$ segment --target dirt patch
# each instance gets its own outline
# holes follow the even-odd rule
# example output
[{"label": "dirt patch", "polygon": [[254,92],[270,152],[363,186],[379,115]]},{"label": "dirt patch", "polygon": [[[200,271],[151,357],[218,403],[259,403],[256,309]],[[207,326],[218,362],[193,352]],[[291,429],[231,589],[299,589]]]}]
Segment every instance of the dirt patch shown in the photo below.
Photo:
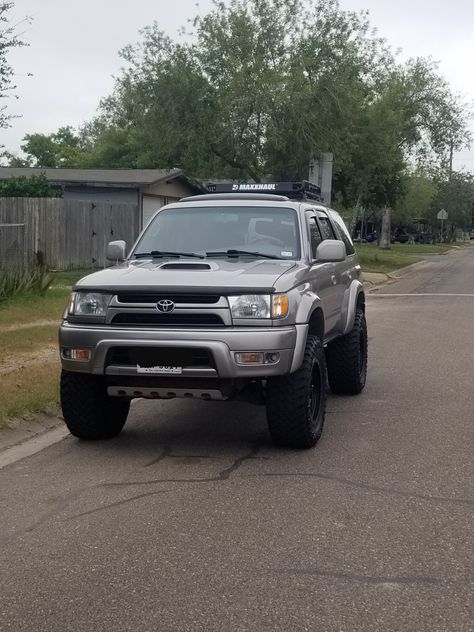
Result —
[{"label": "dirt patch", "polygon": [[52,326],[57,325],[59,326],[60,320],[39,320],[37,321],[30,322],[7,326],[2,327],[2,331],[5,332],[20,330],[31,328],[40,327]]},{"label": "dirt patch", "polygon": [[48,363],[59,359],[57,346],[50,346],[26,353],[24,352],[4,357],[0,365],[0,376],[15,372],[35,364],[44,363]]}]

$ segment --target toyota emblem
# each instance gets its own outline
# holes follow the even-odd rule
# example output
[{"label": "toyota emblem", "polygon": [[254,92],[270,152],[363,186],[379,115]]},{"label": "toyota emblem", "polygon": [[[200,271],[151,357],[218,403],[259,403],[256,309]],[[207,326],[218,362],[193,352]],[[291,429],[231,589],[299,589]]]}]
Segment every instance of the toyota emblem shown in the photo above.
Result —
[{"label": "toyota emblem", "polygon": [[157,302],[156,306],[157,310],[163,313],[171,313],[175,308],[175,304],[173,301],[169,300],[161,300]]}]

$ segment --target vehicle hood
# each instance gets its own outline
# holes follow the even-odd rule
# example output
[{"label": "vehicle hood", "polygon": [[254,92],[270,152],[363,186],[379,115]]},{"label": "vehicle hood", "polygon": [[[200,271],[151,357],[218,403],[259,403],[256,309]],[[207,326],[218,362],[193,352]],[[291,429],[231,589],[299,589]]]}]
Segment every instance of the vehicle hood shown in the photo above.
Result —
[{"label": "vehicle hood", "polygon": [[99,271],[83,278],[75,284],[74,289],[102,290],[114,293],[134,290],[138,291],[185,292],[201,291],[207,293],[263,292],[274,292],[277,280],[297,265],[293,261],[289,261],[235,258],[237,259],[187,259],[131,260],[110,268]]}]

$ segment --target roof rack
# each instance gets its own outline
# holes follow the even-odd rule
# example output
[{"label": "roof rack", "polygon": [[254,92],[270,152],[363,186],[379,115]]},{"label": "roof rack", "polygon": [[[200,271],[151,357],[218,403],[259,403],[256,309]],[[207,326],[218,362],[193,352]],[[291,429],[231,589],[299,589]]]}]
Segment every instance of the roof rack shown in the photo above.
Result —
[{"label": "roof rack", "polygon": [[224,194],[232,193],[265,194],[274,194],[287,197],[288,199],[303,200],[323,201],[320,187],[308,181],[303,180],[299,182],[283,182],[261,183],[209,183],[207,189],[209,193]]}]

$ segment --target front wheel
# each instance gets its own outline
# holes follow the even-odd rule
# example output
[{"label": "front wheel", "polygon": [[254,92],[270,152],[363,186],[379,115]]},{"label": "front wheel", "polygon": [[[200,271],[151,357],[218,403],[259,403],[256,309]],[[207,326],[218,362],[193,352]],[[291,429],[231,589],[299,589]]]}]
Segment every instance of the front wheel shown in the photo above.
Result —
[{"label": "front wheel", "polygon": [[300,369],[295,373],[285,376],[269,378],[267,384],[267,417],[269,432],[274,442],[280,446],[301,449],[313,448],[321,436],[324,424],[326,404],[326,367],[324,351],[320,340],[315,335],[309,335],[307,340],[303,363]]},{"label": "front wheel", "polygon": [[80,439],[93,440],[109,439],[119,435],[126,421],[130,405],[130,400],[111,397],[107,395],[104,379],[100,376],[62,371],[60,387],[60,394],[61,404],[64,420],[71,434]]}]

